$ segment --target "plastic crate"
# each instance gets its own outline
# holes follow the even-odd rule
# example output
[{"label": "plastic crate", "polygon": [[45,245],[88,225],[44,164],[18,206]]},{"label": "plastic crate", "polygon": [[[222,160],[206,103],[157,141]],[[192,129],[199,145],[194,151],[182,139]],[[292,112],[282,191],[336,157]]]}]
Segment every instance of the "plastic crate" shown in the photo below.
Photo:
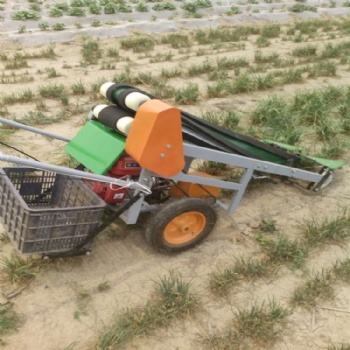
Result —
[{"label": "plastic crate", "polygon": [[12,167],[0,168],[0,217],[9,237],[14,243],[16,248],[22,253],[39,253],[62,252],[72,250],[96,230],[106,204],[89,188],[79,179],[51,172],[28,168]]}]

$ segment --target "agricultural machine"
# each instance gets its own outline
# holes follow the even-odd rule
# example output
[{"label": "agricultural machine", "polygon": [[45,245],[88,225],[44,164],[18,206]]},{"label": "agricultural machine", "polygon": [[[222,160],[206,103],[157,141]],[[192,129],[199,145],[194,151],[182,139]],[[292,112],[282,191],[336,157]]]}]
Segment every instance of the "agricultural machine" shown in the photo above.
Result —
[{"label": "agricultural machine", "polygon": [[[90,111],[88,121],[72,139],[2,118],[0,122],[9,125],[66,142],[64,150],[80,164],[74,169],[1,154],[0,160],[16,164],[16,167],[0,167],[0,216],[9,236],[21,253],[38,253],[48,257],[65,256],[89,252],[93,238],[119,217],[127,224],[135,224],[142,212],[152,212],[144,231],[147,242],[156,250],[178,252],[194,246],[208,236],[215,226],[217,218],[214,206],[221,206],[231,213],[237,208],[251,178],[273,175],[283,176],[311,191],[318,191],[330,182],[334,171],[344,165],[344,162],[304,156],[296,148],[270,141],[259,141],[215,125],[163,102],[146,92],[129,85],[106,83],[99,89],[109,104],[94,106]],[[225,180],[191,169],[202,161],[210,161],[224,164],[240,170],[238,181]],[[233,196],[225,203],[218,198],[221,189],[229,190]],[[313,171],[301,169],[306,160],[314,165]]]}]

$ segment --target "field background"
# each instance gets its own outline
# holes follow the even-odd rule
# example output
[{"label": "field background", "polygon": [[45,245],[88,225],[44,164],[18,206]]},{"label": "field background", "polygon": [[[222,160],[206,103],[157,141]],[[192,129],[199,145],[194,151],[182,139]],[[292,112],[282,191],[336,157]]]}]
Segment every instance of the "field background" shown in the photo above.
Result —
[{"label": "field background", "polygon": [[[135,10],[137,3],[124,3],[132,7],[132,13],[90,15],[84,6],[87,15],[79,18],[65,14],[58,19],[47,15],[55,2],[39,3],[41,19],[18,21],[10,17],[19,11],[29,11],[31,3],[1,2],[0,73],[0,115],[72,138],[86,120],[86,116],[92,105],[106,102],[98,93],[99,86],[106,81],[118,81],[134,84],[170,103],[199,116],[204,116],[219,123],[230,122],[233,129],[260,138],[267,137],[302,145],[310,154],[320,154],[350,162],[348,110],[341,114],[340,106],[348,107],[350,76],[350,19],[338,16],[348,14],[349,4],[343,1],[291,2],[218,2],[209,8],[197,7],[194,12],[182,10],[182,2],[174,2],[175,11],[156,11],[151,9],[156,3],[146,3],[151,11],[142,13]],[[316,303],[311,307],[291,307],[290,302],[294,289],[316,273],[332,268],[335,263],[348,257],[349,242],[345,239],[312,245],[304,263],[298,269],[282,262],[276,265],[275,273],[263,278],[247,278],[233,285],[225,297],[216,295],[210,288],[211,274],[234,264],[234,257],[265,259],[266,253],[256,238],[260,231],[262,221],[273,223],[277,231],[265,235],[274,240],[283,235],[292,241],[304,239],[307,222],[337,218],[350,202],[350,167],[346,165],[336,173],[333,181],[321,194],[308,193],[286,182],[262,182],[247,191],[237,211],[231,217],[219,209],[220,220],[214,231],[204,243],[190,251],[174,255],[164,255],[156,252],[146,245],[142,233],[143,222],[132,228],[118,222],[95,240],[92,256],[41,262],[37,277],[21,283],[9,283],[3,266],[0,304],[11,303],[20,320],[18,328],[0,335],[3,349],[95,349],[100,336],[115,316],[152,299],[153,282],[173,270],[179,272],[199,296],[202,307],[198,312],[173,321],[168,327],[154,329],[150,334],[111,348],[140,349],[239,349],[244,344],[217,345],[203,342],[203,338],[214,337],[230,327],[235,328],[233,320],[237,311],[274,299],[291,311],[279,328],[281,335],[273,345],[250,340],[246,348],[305,349],[349,349],[350,289],[348,282],[336,278],[332,284],[334,291],[327,298],[315,297]],[[69,166],[71,160],[63,153],[63,143],[25,132],[2,127],[0,131],[1,141],[26,152],[42,161]],[[281,107],[282,101],[289,105],[297,95],[304,93],[310,98],[294,116],[290,133],[282,124],[274,128],[257,108],[273,97],[280,102],[276,107],[278,111],[294,113],[292,107]],[[0,243],[0,257],[9,257],[14,246],[5,239],[5,231]],[[2,145],[1,152],[15,155],[19,153]],[[64,30],[53,30],[56,23],[64,23]],[[265,116],[276,110],[270,104]]]}]

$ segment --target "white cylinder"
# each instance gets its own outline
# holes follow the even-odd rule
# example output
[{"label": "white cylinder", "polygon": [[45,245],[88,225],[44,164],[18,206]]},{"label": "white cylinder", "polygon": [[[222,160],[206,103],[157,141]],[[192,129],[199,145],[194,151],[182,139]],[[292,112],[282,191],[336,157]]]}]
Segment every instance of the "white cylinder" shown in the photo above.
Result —
[{"label": "white cylinder", "polygon": [[100,87],[100,93],[102,96],[107,97],[107,92],[109,88],[113,85],[115,85],[115,83],[111,82],[107,82],[103,84]]},{"label": "white cylinder", "polygon": [[126,96],[125,101],[125,105],[129,108],[134,111],[137,111],[141,104],[145,102],[150,100],[150,97],[146,96],[146,95],[139,92],[132,92]]},{"label": "white cylinder", "polygon": [[101,105],[97,105],[94,107],[92,112],[93,112],[94,117],[98,119],[99,113],[104,109],[107,107],[108,107],[108,105],[102,104]]},{"label": "white cylinder", "polygon": [[124,117],[120,119],[119,119],[116,124],[116,128],[121,132],[127,135],[129,132],[131,127],[134,120],[132,117]]}]

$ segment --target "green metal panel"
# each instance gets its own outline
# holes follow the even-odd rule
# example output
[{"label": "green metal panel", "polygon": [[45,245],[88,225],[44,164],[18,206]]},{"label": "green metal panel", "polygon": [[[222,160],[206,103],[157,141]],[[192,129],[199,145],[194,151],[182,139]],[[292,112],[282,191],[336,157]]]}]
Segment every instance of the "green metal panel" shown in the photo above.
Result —
[{"label": "green metal panel", "polygon": [[96,121],[90,121],[83,126],[77,134],[64,148],[65,152],[96,174],[105,174],[124,152],[126,137],[107,127]]},{"label": "green metal panel", "polygon": [[346,163],[345,161],[326,159],[318,157],[308,156],[304,156],[304,157],[312,160],[319,164],[324,166],[332,170],[335,170],[340,168],[347,164]]},{"label": "green metal panel", "polygon": [[[332,170],[335,170],[340,168],[344,166],[346,163],[345,161],[328,159],[317,157],[300,154],[300,157],[303,157],[311,160],[315,162]],[[263,141],[270,144],[274,144],[290,152],[298,152],[298,153],[302,152],[302,148],[289,145],[282,143],[269,140],[265,140]]]}]

